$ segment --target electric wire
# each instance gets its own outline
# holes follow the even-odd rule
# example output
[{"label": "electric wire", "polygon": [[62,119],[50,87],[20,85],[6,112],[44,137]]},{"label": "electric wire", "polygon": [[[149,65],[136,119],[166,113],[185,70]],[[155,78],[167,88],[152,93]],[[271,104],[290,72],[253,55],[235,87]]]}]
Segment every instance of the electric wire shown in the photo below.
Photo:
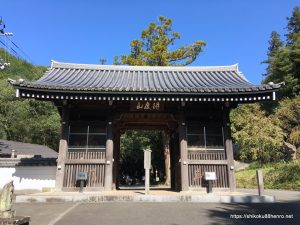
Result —
[{"label": "electric wire", "polygon": [[[18,53],[17,51],[12,48],[7,46],[4,40],[4,43],[0,38],[0,43],[4,46],[5,50],[4,48],[5,59],[6,61],[6,52],[9,51],[9,49],[13,52],[9,52],[12,53],[15,57],[19,58],[23,59],[22,58]],[[6,50],[7,48],[7,51]]]},{"label": "electric wire", "polygon": [[3,35],[0,35],[4,37],[5,38],[1,40],[1,38],[0,37],[0,42],[4,47],[4,61],[8,63],[9,65],[10,61],[9,63],[11,57],[9,56],[13,55],[18,58],[31,63],[34,64],[34,63],[30,56],[17,44],[10,38],[9,37],[10,34],[8,32],[6,36],[6,34],[4,31],[5,25],[2,19],[2,17],[0,17],[0,25],[2,25],[3,29],[2,30],[0,26],[1,32],[0,33],[3,33]]},{"label": "electric wire", "polygon": [[9,41],[18,49],[19,49],[20,52],[32,63],[33,63],[33,61],[29,55],[25,53],[26,52],[22,50],[20,46],[19,46],[7,36],[6,36]]}]

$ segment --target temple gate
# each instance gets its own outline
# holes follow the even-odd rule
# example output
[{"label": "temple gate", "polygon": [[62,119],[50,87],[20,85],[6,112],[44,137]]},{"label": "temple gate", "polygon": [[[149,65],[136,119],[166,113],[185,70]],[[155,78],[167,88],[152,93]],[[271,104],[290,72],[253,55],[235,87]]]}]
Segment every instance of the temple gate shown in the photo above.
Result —
[{"label": "temple gate", "polygon": [[84,170],[88,175],[85,190],[90,191],[109,191],[117,188],[118,166],[120,150],[120,135],[127,130],[160,130],[166,133],[169,140],[169,144],[171,163],[171,186],[174,191],[205,190],[204,172],[216,172],[216,180],[212,182],[214,189],[235,191],[234,164],[229,114],[231,109],[240,104],[276,100],[276,93],[281,86],[277,84],[255,85],[247,81],[236,65],[230,66],[200,67],[151,67],[92,65],[52,62],[51,66],[39,80],[34,82],[22,81],[10,81],[15,88],[17,97],[51,101],[57,106],[61,116],[61,135],[57,165],[56,190],[74,191],[79,189],[76,180],[77,173]]}]

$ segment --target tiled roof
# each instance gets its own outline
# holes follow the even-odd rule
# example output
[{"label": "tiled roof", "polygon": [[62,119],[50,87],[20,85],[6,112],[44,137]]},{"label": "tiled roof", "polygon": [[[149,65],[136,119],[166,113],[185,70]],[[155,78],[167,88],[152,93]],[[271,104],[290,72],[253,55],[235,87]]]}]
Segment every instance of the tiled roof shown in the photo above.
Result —
[{"label": "tiled roof", "polygon": [[58,154],[57,152],[47,146],[34,144],[19,142],[14,141],[2,140],[0,138],[0,155],[11,155],[12,150],[15,150],[15,154],[18,155],[30,155],[34,156],[35,155],[39,155],[43,158],[57,158]]},{"label": "tiled roof", "polygon": [[24,166],[53,166],[57,165],[56,158],[0,158],[0,167],[7,167]]},{"label": "tiled roof", "polygon": [[277,84],[257,85],[250,83],[238,69],[237,65],[227,66],[191,67],[156,67],[134,66],[104,65],[73,64],[69,63],[61,63],[53,61],[52,65],[40,79],[34,82],[20,81],[15,82],[14,85],[21,88],[40,89],[74,92],[80,92],[85,91],[95,93],[181,93],[222,93],[257,92],[274,91],[281,86]]}]

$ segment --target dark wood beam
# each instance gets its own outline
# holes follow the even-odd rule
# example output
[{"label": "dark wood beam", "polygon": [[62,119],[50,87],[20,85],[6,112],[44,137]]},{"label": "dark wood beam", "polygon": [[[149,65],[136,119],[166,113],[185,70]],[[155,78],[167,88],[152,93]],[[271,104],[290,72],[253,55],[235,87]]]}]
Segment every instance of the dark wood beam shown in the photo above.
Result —
[{"label": "dark wood beam", "polygon": [[66,156],[68,149],[68,141],[69,121],[69,109],[67,105],[63,105],[61,111],[61,134],[59,146],[59,151],[57,163],[56,179],[55,188],[56,191],[61,191],[63,187],[64,181],[64,176],[65,166]]},{"label": "dark wood beam", "polygon": [[230,122],[230,116],[229,118],[230,113],[230,109],[229,104],[225,104],[223,108],[223,122],[225,141],[225,149],[227,158],[227,162],[228,178],[230,191],[233,192],[236,190],[235,170],[234,165],[233,149],[231,133]]}]

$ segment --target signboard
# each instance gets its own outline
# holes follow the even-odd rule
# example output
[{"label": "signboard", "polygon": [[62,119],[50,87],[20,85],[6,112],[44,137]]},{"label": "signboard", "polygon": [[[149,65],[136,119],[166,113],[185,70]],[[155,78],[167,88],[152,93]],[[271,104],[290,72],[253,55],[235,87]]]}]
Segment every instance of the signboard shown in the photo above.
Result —
[{"label": "signboard", "polygon": [[130,109],[133,111],[163,111],[163,104],[161,102],[157,101],[139,101],[135,102],[131,102]]},{"label": "signboard", "polygon": [[153,151],[146,149],[148,150],[144,150],[144,169],[151,169],[151,152]]},{"label": "signboard", "polygon": [[80,172],[77,174],[77,178],[75,179],[80,180],[87,180],[87,172]]},{"label": "signboard", "polygon": [[214,172],[205,172],[205,180],[216,180],[216,173]]}]

